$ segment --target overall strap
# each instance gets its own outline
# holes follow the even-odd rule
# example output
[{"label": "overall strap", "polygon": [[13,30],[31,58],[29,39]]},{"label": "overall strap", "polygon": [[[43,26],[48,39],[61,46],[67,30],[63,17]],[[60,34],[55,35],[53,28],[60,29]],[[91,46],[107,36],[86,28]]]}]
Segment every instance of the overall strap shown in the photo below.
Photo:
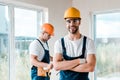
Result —
[{"label": "overall strap", "polygon": [[83,44],[82,53],[85,59],[85,55],[86,45],[86,41],[87,37],[85,35],[83,39]]},{"label": "overall strap", "polygon": [[[38,39],[37,39],[43,48],[44,50],[44,56],[41,61],[44,62],[45,62],[49,63],[49,59],[50,55],[49,54],[49,50],[46,50],[43,45],[41,41]],[[47,45],[47,42],[46,43]]]},{"label": "overall strap", "polygon": [[42,47],[45,49],[43,45],[39,39],[35,39],[38,40]]},{"label": "overall strap", "polygon": [[48,48],[49,50],[48,42],[46,42]]},{"label": "overall strap", "polygon": [[66,50],[64,40],[64,38],[61,38],[62,48],[64,53],[63,54],[65,53],[66,55]]}]

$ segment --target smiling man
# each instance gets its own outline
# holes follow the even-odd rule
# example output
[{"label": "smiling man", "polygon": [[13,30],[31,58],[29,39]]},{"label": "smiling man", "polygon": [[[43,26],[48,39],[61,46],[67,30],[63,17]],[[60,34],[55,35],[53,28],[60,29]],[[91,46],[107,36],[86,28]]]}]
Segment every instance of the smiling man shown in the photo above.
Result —
[{"label": "smiling man", "polygon": [[94,41],[89,38],[81,34],[79,30],[79,27],[81,23],[81,19],[80,12],[79,10],[73,7],[68,8],[65,12],[64,17],[66,23],[66,27],[68,31],[68,34],[62,38],[56,41],[54,47],[54,54],[53,61],[54,69],[58,71],[60,71],[60,79],[58,80],[89,80],[88,76],[89,72],[93,72],[95,67],[96,61],[95,50]]}]

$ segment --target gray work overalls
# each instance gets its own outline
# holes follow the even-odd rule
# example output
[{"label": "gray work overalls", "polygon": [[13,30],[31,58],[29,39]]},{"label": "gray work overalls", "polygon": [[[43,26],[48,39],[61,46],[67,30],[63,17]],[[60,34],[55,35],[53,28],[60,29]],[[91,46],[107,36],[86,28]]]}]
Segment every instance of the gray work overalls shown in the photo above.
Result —
[{"label": "gray work overalls", "polygon": [[[31,69],[31,80],[50,80],[49,75],[48,77],[48,73],[46,77],[41,76],[37,76],[37,67],[33,66]],[[50,62],[50,58],[49,51],[45,49],[43,45],[40,41],[41,40],[37,39],[42,47],[43,47],[45,53],[43,59],[42,58],[41,62],[49,63]],[[47,42],[46,44],[48,45]]]},{"label": "gray work overalls", "polygon": [[[68,70],[61,70],[60,73],[60,80],[89,80],[88,76],[88,72],[76,72]],[[63,51],[63,58],[66,60],[71,60],[79,58],[85,58],[85,54],[86,44],[86,38],[84,35],[83,42],[82,55],[81,55],[77,57],[71,57],[67,56],[66,51],[65,45],[64,42],[64,38],[61,38],[61,42]]]}]

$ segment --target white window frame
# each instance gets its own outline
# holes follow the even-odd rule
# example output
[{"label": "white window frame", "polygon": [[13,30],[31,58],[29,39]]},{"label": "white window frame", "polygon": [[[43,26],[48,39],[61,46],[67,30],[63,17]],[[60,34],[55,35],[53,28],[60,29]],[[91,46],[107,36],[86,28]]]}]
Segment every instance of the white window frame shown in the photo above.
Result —
[{"label": "white window frame", "polygon": [[[102,11],[98,11],[92,12],[91,17],[92,15],[91,20],[91,24],[92,22],[91,26],[92,26],[90,30],[92,31],[92,36],[94,39],[96,45],[96,24],[95,20],[96,22],[95,18],[97,14],[102,14],[111,13],[120,12],[120,9],[115,9],[117,10],[110,10]],[[97,73],[97,68],[96,68],[92,77],[94,77],[91,79],[96,80],[97,80],[97,75],[96,71]],[[97,53],[96,52],[96,54],[97,54]],[[96,66],[97,66],[97,65],[96,64]]]},{"label": "white window frame", "polygon": [[[18,2],[12,1],[14,2],[8,1],[2,1],[1,3],[0,1],[0,5],[3,5],[8,6],[8,13],[9,15],[8,16],[10,20],[9,21],[11,22],[8,23],[9,29],[8,28],[9,32],[8,30],[9,35],[8,35],[10,40],[9,41],[9,45],[8,43],[9,46],[8,55],[9,53],[8,57],[9,71],[8,69],[9,73],[8,77],[10,77],[7,79],[11,80],[15,80],[15,66],[12,64],[15,64],[14,60],[15,62],[15,39],[14,41],[15,37],[14,35],[15,33],[14,18],[14,8],[21,8],[30,10],[34,10],[37,11],[37,28],[41,27],[39,26],[43,24],[41,23],[48,22],[48,9],[46,8],[42,8],[44,7],[36,6],[31,4],[21,3],[23,2]],[[38,29],[37,30],[37,35],[39,35],[40,30]],[[39,17],[42,16],[42,17],[40,20]],[[39,21],[42,21],[40,24]],[[42,10],[42,14],[40,14],[41,12]]]}]

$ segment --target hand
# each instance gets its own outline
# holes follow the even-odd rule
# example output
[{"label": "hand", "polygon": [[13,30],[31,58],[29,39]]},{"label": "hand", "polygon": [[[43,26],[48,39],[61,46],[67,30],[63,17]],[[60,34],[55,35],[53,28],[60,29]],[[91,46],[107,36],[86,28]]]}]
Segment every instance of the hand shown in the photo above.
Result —
[{"label": "hand", "polygon": [[51,62],[49,65],[48,63],[47,69],[49,69],[49,70],[53,68],[53,64]]},{"label": "hand", "polygon": [[51,63],[47,65],[48,66],[43,68],[46,72],[50,72],[48,71],[53,68],[53,64]]}]

